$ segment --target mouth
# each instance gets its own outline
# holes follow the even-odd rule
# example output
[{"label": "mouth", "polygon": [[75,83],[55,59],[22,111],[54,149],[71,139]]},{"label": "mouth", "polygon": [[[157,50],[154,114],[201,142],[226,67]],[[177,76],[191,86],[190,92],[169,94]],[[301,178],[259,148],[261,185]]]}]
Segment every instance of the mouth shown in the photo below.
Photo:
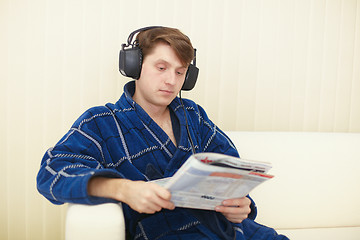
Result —
[{"label": "mouth", "polygon": [[162,90],[159,91],[167,94],[173,94],[174,92],[174,91],[162,89]]}]

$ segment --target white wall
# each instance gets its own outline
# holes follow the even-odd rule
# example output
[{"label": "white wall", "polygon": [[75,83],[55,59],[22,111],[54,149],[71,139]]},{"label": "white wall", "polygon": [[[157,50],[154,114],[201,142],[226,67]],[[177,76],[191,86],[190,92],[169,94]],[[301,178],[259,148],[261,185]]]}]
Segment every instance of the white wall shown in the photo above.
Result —
[{"label": "white wall", "polygon": [[200,69],[198,84],[194,90],[183,95],[194,99],[205,108],[212,119],[224,130],[269,131],[303,131],[360,132],[360,0],[193,0],[139,0],[135,1],[111,0],[0,0],[0,131],[0,155],[2,171],[0,178],[0,239],[63,239],[63,208],[53,206],[36,193],[35,178],[43,152],[58,140],[82,112],[89,107],[117,100],[127,79],[118,73],[118,51],[130,32],[143,26],[158,25],[177,27],[190,37],[198,52],[197,64]]}]

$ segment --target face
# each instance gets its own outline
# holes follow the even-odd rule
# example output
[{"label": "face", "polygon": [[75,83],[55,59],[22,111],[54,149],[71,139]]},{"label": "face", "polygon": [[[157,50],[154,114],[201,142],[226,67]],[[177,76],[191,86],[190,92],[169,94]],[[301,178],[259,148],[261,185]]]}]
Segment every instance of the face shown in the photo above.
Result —
[{"label": "face", "polygon": [[158,43],[150,54],[149,54],[144,58],[140,78],[135,81],[136,87],[133,99],[141,106],[145,109],[154,108],[166,108],[178,94],[182,87],[184,82],[187,69],[187,66],[184,66],[176,55],[173,49],[168,45],[164,43]]}]

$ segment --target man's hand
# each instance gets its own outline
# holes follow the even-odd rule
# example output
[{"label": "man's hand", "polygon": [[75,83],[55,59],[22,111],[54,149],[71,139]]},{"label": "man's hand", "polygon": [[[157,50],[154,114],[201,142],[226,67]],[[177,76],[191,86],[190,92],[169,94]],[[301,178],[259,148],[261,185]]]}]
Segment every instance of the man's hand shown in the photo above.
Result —
[{"label": "man's hand", "polygon": [[172,210],[175,208],[174,204],[170,201],[171,197],[171,193],[166,189],[156,184],[151,182],[137,181],[128,181],[123,184],[127,185],[122,193],[119,194],[124,197],[118,196],[123,199],[122,201],[129,205],[132,209],[138,212],[143,213],[151,214],[159,211],[163,208]]},{"label": "man's hand", "polygon": [[221,212],[228,220],[234,223],[240,223],[245,219],[249,216],[247,215],[251,212],[250,203],[251,205],[251,201],[248,197],[245,197],[241,198],[225,200],[222,202],[223,206],[218,206],[214,209],[218,212]]},{"label": "man's hand", "polygon": [[133,181],[125,179],[114,178],[94,177],[89,181],[88,186],[88,191],[89,195],[94,196],[110,198],[123,202],[127,204],[134,210],[140,213],[152,214],[164,208],[172,210],[175,208],[174,204],[170,201],[171,197],[171,193],[166,189],[156,184],[151,182],[137,181]]}]

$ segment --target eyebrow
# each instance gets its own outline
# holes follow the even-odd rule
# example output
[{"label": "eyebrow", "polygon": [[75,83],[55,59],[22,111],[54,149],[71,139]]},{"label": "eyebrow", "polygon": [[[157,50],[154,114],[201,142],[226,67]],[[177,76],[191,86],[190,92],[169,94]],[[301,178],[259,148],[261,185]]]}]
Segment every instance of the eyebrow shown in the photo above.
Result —
[{"label": "eyebrow", "polygon": [[[174,65],[169,62],[163,59],[159,59],[155,61],[155,64],[161,64],[161,63],[163,64]],[[175,68],[187,68],[187,66],[182,65],[178,67]]]}]

